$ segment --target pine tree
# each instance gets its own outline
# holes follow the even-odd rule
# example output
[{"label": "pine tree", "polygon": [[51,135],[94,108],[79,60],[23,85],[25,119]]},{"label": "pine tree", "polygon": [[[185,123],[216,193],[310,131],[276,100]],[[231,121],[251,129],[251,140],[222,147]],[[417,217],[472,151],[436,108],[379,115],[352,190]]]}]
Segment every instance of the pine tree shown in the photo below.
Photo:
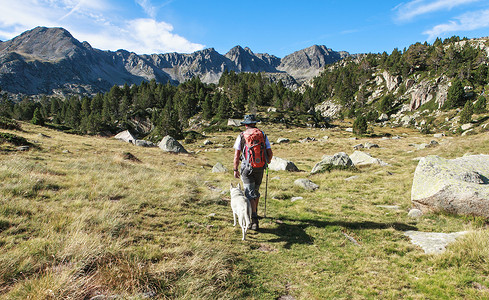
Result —
[{"label": "pine tree", "polygon": [[231,115],[231,106],[228,98],[224,95],[223,94],[220,98],[220,100],[217,115],[216,115],[219,119],[223,120],[229,118]]},{"label": "pine tree", "polygon": [[353,132],[360,135],[365,134],[367,131],[368,126],[366,118],[362,115],[359,115],[355,120],[353,124]]},{"label": "pine tree", "polygon": [[33,115],[33,118],[31,119],[31,123],[35,125],[39,125],[42,126],[46,123],[45,122],[42,116],[41,112],[39,108],[36,108]]},{"label": "pine tree", "polygon": [[478,99],[474,105],[474,113],[478,113],[476,114],[482,113],[486,111],[487,101],[485,97],[481,95]]},{"label": "pine tree", "polygon": [[461,81],[457,79],[455,79],[451,86],[449,88],[447,94],[447,99],[445,105],[444,103],[444,108],[449,109],[459,107],[463,105],[464,97],[464,88]]},{"label": "pine tree", "polygon": [[206,120],[211,120],[214,115],[214,113],[212,107],[212,99],[210,95],[205,96],[205,100],[202,106],[202,110],[203,118]]},{"label": "pine tree", "polygon": [[464,107],[460,113],[460,122],[463,124],[468,123],[472,121],[472,116],[474,108],[472,102],[473,101],[467,101]]}]

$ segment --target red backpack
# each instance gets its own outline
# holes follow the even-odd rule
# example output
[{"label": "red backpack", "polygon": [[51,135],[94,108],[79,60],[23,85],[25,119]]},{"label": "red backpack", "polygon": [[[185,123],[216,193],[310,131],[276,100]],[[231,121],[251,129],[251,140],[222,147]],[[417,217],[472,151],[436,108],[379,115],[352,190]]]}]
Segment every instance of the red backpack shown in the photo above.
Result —
[{"label": "red backpack", "polygon": [[267,162],[266,153],[266,148],[265,135],[262,131],[257,128],[250,128],[241,133],[242,157],[245,164],[249,164],[253,168],[264,168]]}]

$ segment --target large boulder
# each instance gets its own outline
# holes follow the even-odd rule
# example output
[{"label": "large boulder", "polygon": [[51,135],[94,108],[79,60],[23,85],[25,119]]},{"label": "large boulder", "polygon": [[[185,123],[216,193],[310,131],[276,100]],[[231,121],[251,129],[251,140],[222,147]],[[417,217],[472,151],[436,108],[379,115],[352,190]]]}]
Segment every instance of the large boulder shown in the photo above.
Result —
[{"label": "large boulder", "polygon": [[323,172],[326,170],[330,170],[331,166],[342,167],[352,167],[353,163],[349,156],[345,153],[344,152],[340,152],[331,156],[327,155],[323,156],[322,161],[318,162],[313,168],[310,174],[314,174]]},{"label": "large boulder", "polygon": [[172,137],[168,135],[163,138],[158,145],[159,148],[166,152],[179,153],[188,153],[180,143]]},{"label": "large boulder", "polygon": [[353,154],[349,156],[354,165],[357,166],[375,164],[382,166],[384,166],[388,165],[388,164],[381,160],[377,158],[372,157],[370,154],[360,151],[354,151],[354,153]]},{"label": "large boulder", "polygon": [[135,139],[136,140],[131,133],[127,130],[126,130],[117,134],[114,138],[120,140],[131,143],[134,143]]},{"label": "large boulder", "polygon": [[269,169],[275,171],[283,171],[281,170],[288,171],[300,171],[297,167],[293,162],[274,156],[268,166]]},{"label": "large boulder", "polygon": [[446,159],[436,156],[428,156],[420,160],[415,171],[411,194],[411,200],[414,206],[424,212],[430,211],[439,212],[445,212],[455,214],[481,216],[489,219],[489,155],[471,155],[453,159]]}]

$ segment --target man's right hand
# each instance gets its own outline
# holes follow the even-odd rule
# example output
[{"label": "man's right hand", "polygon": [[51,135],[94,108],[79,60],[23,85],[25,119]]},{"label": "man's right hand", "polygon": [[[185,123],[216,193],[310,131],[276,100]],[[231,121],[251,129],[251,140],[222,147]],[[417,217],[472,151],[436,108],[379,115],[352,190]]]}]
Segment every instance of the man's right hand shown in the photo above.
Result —
[{"label": "man's right hand", "polygon": [[240,174],[238,170],[234,170],[234,177],[238,179],[240,178]]}]

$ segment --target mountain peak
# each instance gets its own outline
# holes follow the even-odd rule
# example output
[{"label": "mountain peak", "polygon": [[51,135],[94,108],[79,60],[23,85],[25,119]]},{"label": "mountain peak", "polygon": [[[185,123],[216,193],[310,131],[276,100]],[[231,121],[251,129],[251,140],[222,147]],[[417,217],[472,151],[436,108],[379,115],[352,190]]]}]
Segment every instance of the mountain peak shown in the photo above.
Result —
[{"label": "mountain peak", "polygon": [[56,28],[38,27],[25,32],[11,40],[1,43],[0,51],[16,52],[20,54],[28,55],[43,60],[55,60],[64,58],[73,55],[76,49],[83,48],[83,45],[77,40],[66,30],[62,28]]}]

